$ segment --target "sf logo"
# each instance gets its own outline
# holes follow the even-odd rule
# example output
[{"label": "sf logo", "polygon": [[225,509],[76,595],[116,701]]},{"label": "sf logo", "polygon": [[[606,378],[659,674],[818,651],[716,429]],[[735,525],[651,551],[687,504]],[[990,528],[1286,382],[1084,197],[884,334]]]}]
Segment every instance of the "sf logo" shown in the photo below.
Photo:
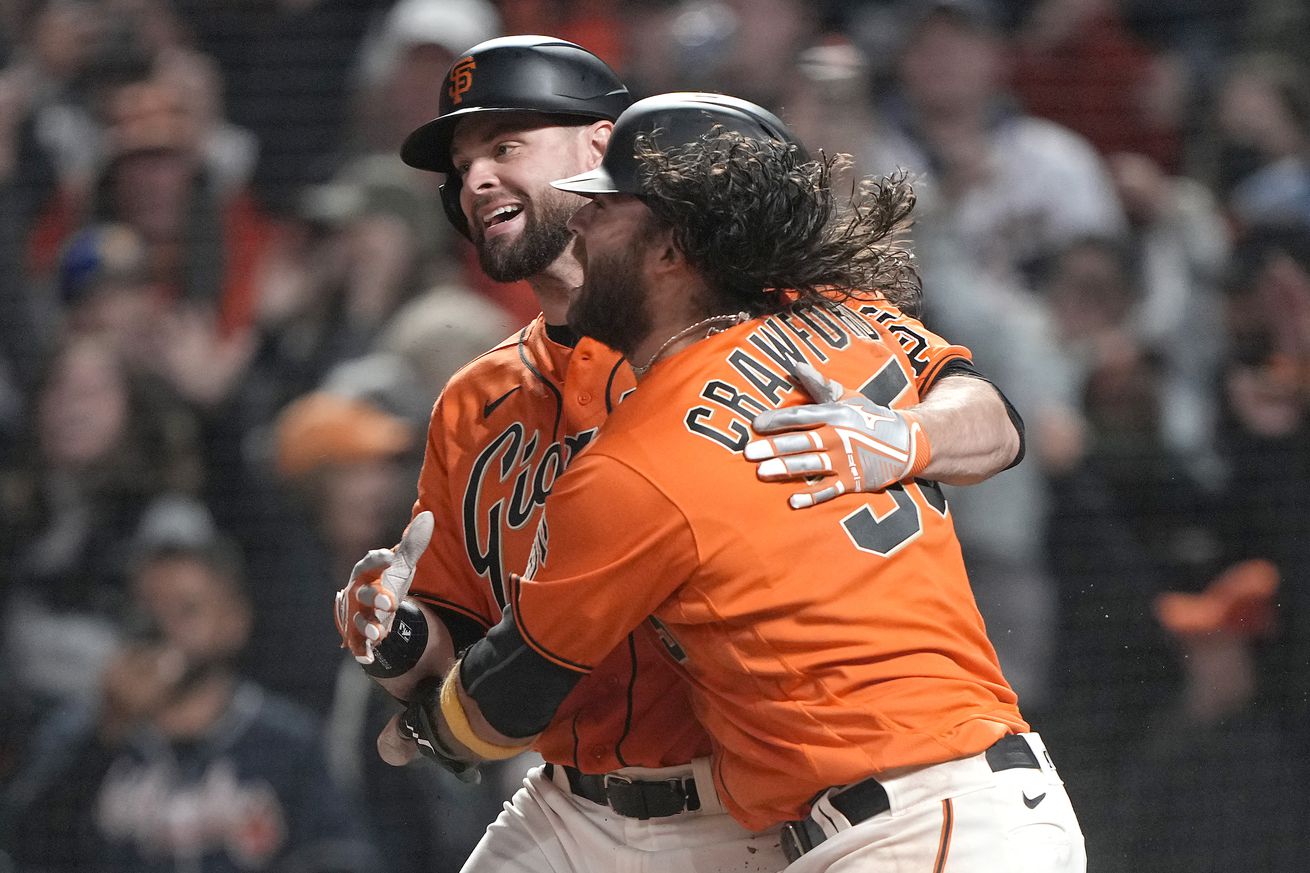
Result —
[{"label": "sf logo", "polygon": [[452,69],[450,75],[450,84],[448,92],[454,104],[460,104],[462,100],[462,95],[470,89],[472,84],[472,72],[476,67],[476,63],[470,55],[459,60]]}]

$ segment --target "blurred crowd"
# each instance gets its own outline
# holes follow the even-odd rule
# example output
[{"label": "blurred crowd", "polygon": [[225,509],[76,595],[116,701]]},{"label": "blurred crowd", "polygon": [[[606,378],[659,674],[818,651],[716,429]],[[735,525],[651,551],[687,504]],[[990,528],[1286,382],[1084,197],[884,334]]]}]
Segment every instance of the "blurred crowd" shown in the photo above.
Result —
[{"label": "blurred crowd", "polygon": [[814,151],[850,154],[860,175],[910,170],[919,196],[914,234],[930,328],[964,345],[1025,417],[1028,457],[1017,469],[949,496],[982,612],[1025,713],[1051,746],[1082,818],[1093,871],[1300,871],[1310,839],[1310,134],[1310,6],[1285,0],[0,0],[0,652],[0,871],[176,870],[455,871],[528,762],[509,762],[472,789],[425,767],[386,768],[372,741],[395,707],[338,648],[328,603],[365,550],[394,543],[409,516],[429,408],[451,372],[536,314],[526,286],[491,284],[441,213],[436,176],[400,164],[399,141],[433,114],[445,70],[468,46],[503,33],[545,33],[578,41],[612,63],[637,97],[670,90],[722,90],[773,107]]}]

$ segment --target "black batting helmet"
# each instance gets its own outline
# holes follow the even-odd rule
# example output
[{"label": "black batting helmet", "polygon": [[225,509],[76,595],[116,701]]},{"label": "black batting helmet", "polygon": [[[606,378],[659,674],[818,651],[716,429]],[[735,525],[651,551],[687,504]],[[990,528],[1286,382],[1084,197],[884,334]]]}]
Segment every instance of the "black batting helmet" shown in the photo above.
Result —
[{"label": "black batting helmet", "polygon": [[617,120],[602,164],[594,170],[553,182],[555,188],[580,194],[619,193],[639,195],[643,193],[636,154],[636,141],[641,134],[653,134],[655,143],[665,148],[693,143],[716,126],[756,139],[774,140],[796,146],[804,153],[803,147],[778,117],[762,107],[748,101],[726,95],[703,92],[675,92],[648,97],[631,105]]},{"label": "black batting helmet", "polygon": [[438,116],[411,132],[401,147],[401,158],[408,166],[449,174],[441,192],[446,214],[461,234],[470,235],[466,220],[459,205],[461,182],[451,160],[451,144],[456,124],[473,113],[527,111],[580,120],[615,120],[631,102],[629,93],[612,69],[594,54],[573,43],[553,37],[529,35],[497,38],[478,44],[457,59],[448,72],[439,95]]}]

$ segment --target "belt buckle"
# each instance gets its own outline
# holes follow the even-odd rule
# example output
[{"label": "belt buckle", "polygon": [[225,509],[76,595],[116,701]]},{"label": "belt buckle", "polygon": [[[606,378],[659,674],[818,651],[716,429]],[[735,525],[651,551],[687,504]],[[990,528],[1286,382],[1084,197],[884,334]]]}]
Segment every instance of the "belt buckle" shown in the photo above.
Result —
[{"label": "belt buckle", "polygon": [[607,773],[601,778],[607,804],[613,811],[623,816],[646,820],[650,817],[645,794],[637,780],[620,774]]},{"label": "belt buckle", "polygon": [[626,776],[616,773],[608,772],[602,775],[602,786],[607,791],[612,783],[627,785],[632,785],[635,780]]},{"label": "belt buckle", "polygon": [[790,864],[795,862],[814,847],[804,827],[803,822],[795,821],[789,821],[784,823],[780,829],[782,851]]},{"label": "belt buckle", "polygon": [[666,817],[689,809],[688,794],[684,780],[679,778],[671,778],[660,781],[646,781],[619,775],[605,774],[604,785],[607,802],[611,809],[622,815],[643,820]]}]

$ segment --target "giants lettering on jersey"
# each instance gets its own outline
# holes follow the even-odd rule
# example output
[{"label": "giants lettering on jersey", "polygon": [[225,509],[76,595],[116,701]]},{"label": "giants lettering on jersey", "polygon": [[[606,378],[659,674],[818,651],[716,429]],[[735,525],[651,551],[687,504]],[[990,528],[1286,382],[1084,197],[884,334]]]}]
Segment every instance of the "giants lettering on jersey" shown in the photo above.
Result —
[{"label": "giants lettering on jersey", "polygon": [[[476,572],[488,580],[500,605],[507,604],[506,575],[503,558],[503,530],[521,528],[534,518],[545,502],[558,478],[578,453],[594,439],[597,431],[592,428],[547,444],[538,430],[528,434],[521,422],[514,422],[484,448],[473,463],[462,503],[463,530],[467,556]],[[484,491],[499,496],[490,505],[484,506]],[[486,488],[490,476],[500,487]],[[502,487],[512,481],[512,488]]]},{"label": "giants lettering on jersey", "polygon": [[547,519],[544,512],[540,520],[526,567],[522,575],[523,579],[534,579],[539,568],[544,564],[547,556],[549,535]]}]

